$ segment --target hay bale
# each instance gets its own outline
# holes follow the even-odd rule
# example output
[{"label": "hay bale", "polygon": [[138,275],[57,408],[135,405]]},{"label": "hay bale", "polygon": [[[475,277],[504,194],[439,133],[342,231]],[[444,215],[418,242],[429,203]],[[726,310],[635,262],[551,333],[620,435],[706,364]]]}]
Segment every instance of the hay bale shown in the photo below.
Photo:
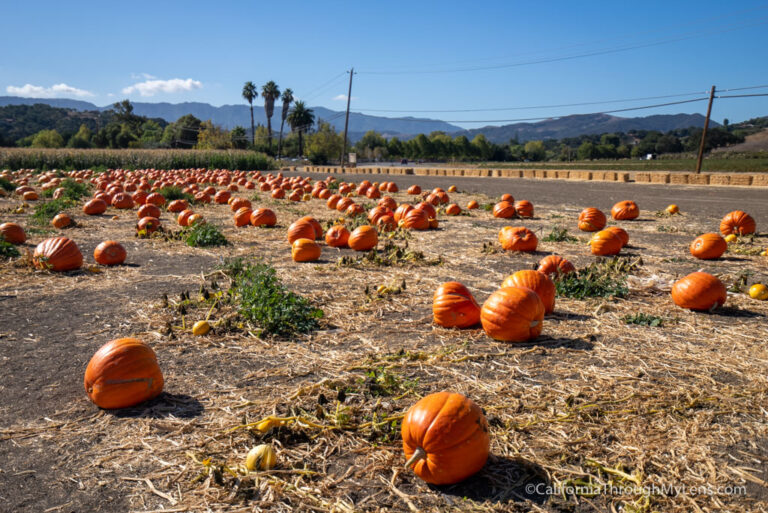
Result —
[{"label": "hay bale", "polygon": [[709,185],[730,185],[731,175],[727,174],[710,174]]},{"label": "hay bale", "polygon": [[650,183],[651,181],[650,173],[646,172],[637,172],[634,177],[635,181],[635,182],[642,183]]},{"label": "hay bale", "polygon": [[761,174],[757,174],[753,175],[752,180],[752,186],[757,186],[768,187],[768,173],[765,173]]},{"label": "hay bale", "polygon": [[629,182],[630,180],[630,173],[626,172],[620,172],[616,173],[616,181],[621,182]]},{"label": "hay bale", "polygon": [[688,181],[689,184],[702,185],[708,185],[710,182],[710,174],[695,174],[691,173],[693,174],[689,174]]},{"label": "hay bale", "polygon": [[753,177],[748,174],[739,173],[735,174],[730,174],[730,185],[741,186],[751,186]]},{"label": "hay bale", "polygon": [[662,184],[666,184],[670,182],[670,173],[658,172],[650,173],[650,179],[651,183]]},{"label": "hay bale", "polygon": [[688,184],[688,180],[689,174],[685,173],[671,173],[669,179],[669,183],[674,184]]},{"label": "hay bale", "polygon": [[556,171],[556,177],[559,179],[569,179],[570,177],[570,171],[566,170],[560,170]]}]

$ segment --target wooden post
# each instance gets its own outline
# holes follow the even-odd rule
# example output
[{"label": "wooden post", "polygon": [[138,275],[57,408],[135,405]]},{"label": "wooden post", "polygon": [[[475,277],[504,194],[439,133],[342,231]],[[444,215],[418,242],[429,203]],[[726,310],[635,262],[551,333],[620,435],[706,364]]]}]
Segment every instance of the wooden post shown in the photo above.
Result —
[{"label": "wooden post", "polygon": [[707,112],[703,129],[696,167],[696,174],[700,174],[701,169],[702,165],[703,155],[708,127],[710,118],[713,101],[716,88],[714,85],[711,88]]},{"label": "wooden post", "polygon": [[348,126],[350,106],[352,84],[352,80],[354,73],[354,68],[351,68],[350,73],[349,87],[348,89],[347,102],[345,122],[344,135],[344,140],[342,149],[341,153],[340,162],[341,168],[344,169],[345,156],[346,152],[347,144]]}]

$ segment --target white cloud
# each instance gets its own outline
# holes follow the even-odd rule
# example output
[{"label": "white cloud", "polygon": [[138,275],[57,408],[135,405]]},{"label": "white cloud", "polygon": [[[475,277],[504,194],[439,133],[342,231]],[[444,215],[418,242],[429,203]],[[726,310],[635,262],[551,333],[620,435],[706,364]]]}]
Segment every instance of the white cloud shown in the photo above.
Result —
[{"label": "white cloud", "polygon": [[159,93],[175,93],[185,91],[189,91],[202,88],[202,82],[190,78],[186,79],[175,78],[168,80],[147,80],[122,89],[123,94],[130,94],[137,92],[142,96],[153,96]]},{"label": "white cloud", "polygon": [[49,87],[38,86],[26,83],[23,87],[11,86],[6,86],[6,92],[15,96],[43,98],[52,98],[62,96],[69,96],[84,97],[95,96],[92,92],[70,86],[64,83],[60,83]]},{"label": "white cloud", "polygon": [[[333,101],[346,101],[347,99],[347,95],[343,94],[340,94],[332,98]],[[360,98],[353,96],[350,98],[353,100],[357,100]]]},{"label": "white cloud", "polygon": [[157,79],[157,77],[147,73],[131,73],[131,78],[136,80],[140,79],[149,80]]}]

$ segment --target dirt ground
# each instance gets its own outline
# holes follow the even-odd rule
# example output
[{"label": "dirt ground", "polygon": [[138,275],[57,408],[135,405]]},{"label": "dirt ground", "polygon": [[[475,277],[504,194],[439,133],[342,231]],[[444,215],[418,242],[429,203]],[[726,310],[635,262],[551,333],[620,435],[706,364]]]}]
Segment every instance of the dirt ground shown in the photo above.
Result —
[{"label": "dirt ground", "polygon": [[[110,211],[92,218],[73,211],[79,226],[66,231],[91,264],[93,248],[104,239],[120,240],[128,251],[127,265],[56,274],[33,271],[19,261],[0,263],[0,356],[5,379],[0,386],[0,504],[9,511],[446,511],[699,511],[765,511],[768,506],[768,372],[768,305],[731,292],[725,307],[709,315],[677,309],[669,299],[668,282],[700,268],[719,275],[728,287],[739,280],[768,282],[768,259],[748,253],[768,246],[768,237],[761,235],[712,263],[693,259],[686,248],[697,234],[717,230],[721,216],[736,208],[750,211],[761,230],[768,222],[768,205],[761,189],[683,187],[541,181],[391,176],[404,192],[409,184],[460,188],[451,198],[463,206],[472,198],[485,204],[505,191],[536,205],[534,220],[500,220],[481,210],[459,217],[441,217],[440,230],[413,233],[407,247],[423,252],[427,261],[442,258],[440,266],[423,262],[391,267],[338,265],[339,258],[355,252],[324,247],[319,263],[292,263],[284,232],[291,222],[307,213],[324,222],[340,217],[318,200],[302,203],[273,200],[262,192],[254,205],[276,210],[279,226],[273,229],[235,228],[227,206],[194,207],[222,229],[232,245],[210,249],[191,248],[178,241],[134,238],[135,212]],[[615,201],[632,198],[643,209],[639,220],[616,223],[628,230],[631,244],[621,253],[635,263],[627,299],[560,299],[540,338],[524,345],[493,342],[480,329],[448,330],[431,325],[431,296],[441,282],[456,280],[467,285],[481,304],[512,271],[533,267],[545,254],[560,253],[582,268],[595,260],[575,222],[581,208],[594,205],[607,213]],[[263,339],[234,328],[194,338],[187,327],[207,312],[207,303],[189,307],[184,319],[161,298],[175,304],[184,290],[195,296],[217,278],[215,268],[230,256],[265,258],[289,289],[308,297],[326,313],[319,332],[289,339]],[[478,476],[453,487],[429,487],[402,466],[398,416],[420,397],[443,388],[465,393],[483,407],[491,425],[492,457]],[[136,336],[153,345],[166,378],[165,393],[148,404],[118,412],[99,411],[86,397],[81,380],[89,358],[104,342],[122,336]],[[508,224],[528,226],[540,237],[538,252],[522,254],[483,249]],[[245,477],[236,471],[250,447],[265,440],[275,444],[281,463],[275,471]],[[244,427],[269,415],[302,418],[325,428],[294,422],[266,434]],[[622,487],[622,491],[567,496],[546,490],[586,483]],[[13,221],[29,226],[26,214],[12,213],[19,200],[0,198],[0,222]],[[624,317],[640,312],[662,318],[660,328],[625,323]],[[406,282],[402,292],[378,298],[363,289]],[[576,242],[542,242],[553,227],[567,228]],[[673,202],[681,206],[683,216],[659,217],[654,212]],[[635,488],[685,486],[684,492],[649,494]],[[25,247],[29,250],[54,231],[36,230]],[[379,179],[383,176],[344,175],[347,180]],[[178,229],[168,213],[161,219],[170,230]],[[413,202],[413,197],[398,192],[395,200]]]}]

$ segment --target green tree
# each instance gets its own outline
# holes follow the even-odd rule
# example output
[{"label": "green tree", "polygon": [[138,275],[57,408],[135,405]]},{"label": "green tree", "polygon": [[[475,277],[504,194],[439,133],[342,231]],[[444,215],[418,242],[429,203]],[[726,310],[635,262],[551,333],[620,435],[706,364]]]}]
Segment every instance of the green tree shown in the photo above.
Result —
[{"label": "green tree", "polygon": [[277,99],[280,98],[280,92],[277,84],[273,81],[268,81],[262,88],[262,96],[264,99],[265,112],[267,120],[268,140],[268,146],[271,153],[272,138],[271,119],[274,112],[274,104]]},{"label": "green tree", "polygon": [[84,124],[82,124],[79,129],[77,133],[70,138],[67,144],[67,147],[74,148],[92,148],[91,140],[92,134],[89,128]]},{"label": "green tree", "polygon": [[532,161],[541,161],[545,160],[546,156],[546,150],[543,141],[538,140],[536,141],[529,141],[525,144],[524,149],[526,156]]},{"label": "green tree", "polygon": [[312,127],[315,117],[312,109],[307,108],[303,101],[297,101],[287,117],[287,121],[291,127],[292,131],[298,133],[299,145],[299,155],[303,157],[303,150],[302,135]]},{"label": "green tree", "polygon": [[250,107],[251,122],[252,144],[255,143],[255,127],[253,109],[253,100],[258,97],[258,92],[256,87],[254,83],[249,81],[244,84],[242,92],[242,97],[249,103]]},{"label": "green tree", "polygon": [[329,123],[321,120],[318,124],[318,131],[307,136],[307,158],[314,164],[318,165],[327,163],[342,151],[343,141],[343,136],[337,133]]},{"label": "green tree", "polygon": [[471,142],[471,145],[474,149],[474,153],[479,156],[479,158],[485,161],[490,160],[493,153],[493,149],[491,144],[483,134],[477,134]]},{"label": "green tree", "polygon": [[198,143],[198,135],[201,129],[202,122],[190,113],[178,119],[177,121],[168,125],[165,130],[163,136],[163,142],[174,148],[192,148]]},{"label": "green tree", "polygon": [[603,134],[600,139],[600,145],[611,145],[617,148],[621,143],[621,139],[618,134],[610,133],[608,134]]},{"label": "green tree", "polygon": [[236,149],[244,149],[247,145],[247,134],[245,128],[240,126],[236,126],[231,130],[230,135],[230,139],[232,147]]},{"label": "green tree", "polygon": [[393,137],[387,141],[387,151],[390,156],[395,157],[403,157],[405,154],[405,149],[402,142],[397,137]]},{"label": "green tree", "polygon": [[227,149],[231,147],[231,137],[228,131],[219,126],[214,125],[210,119],[201,124],[196,146],[195,144],[195,148],[200,149]]},{"label": "green tree", "polygon": [[55,130],[41,130],[35,134],[32,140],[31,147],[36,148],[60,148],[64,146],[64,138]]},{"label": "green tree", "polygon": [[160,124],[153,120],[149,119],[142,123],[140,130],[140,141],[143,148],[154,148],[158,147],[163,135],[163,129]]},{"label": "green tree", "polygon": [[683,151],[683,147],[679,139],[675,136],[671,134],[665,134],[658,139],[654,147],[655,152],[659,154],[668,153],[679,153]]},{"label": "green tree", "polygon": [[595,158],[597,152],[594,144],[590,141],[584,141],[577,150],[577,155],[579,160],[590,160]]},{"label": "green tree", "polygon": [[292,91],[289,87],[283,91],[281,98],[282,102],[281,124],[280,131],[278,149],[278,157],[281,156],[282,148],[282,144],[284,124],[286,120],[287,116],[289,112],[290,105],[294,100]]}]

